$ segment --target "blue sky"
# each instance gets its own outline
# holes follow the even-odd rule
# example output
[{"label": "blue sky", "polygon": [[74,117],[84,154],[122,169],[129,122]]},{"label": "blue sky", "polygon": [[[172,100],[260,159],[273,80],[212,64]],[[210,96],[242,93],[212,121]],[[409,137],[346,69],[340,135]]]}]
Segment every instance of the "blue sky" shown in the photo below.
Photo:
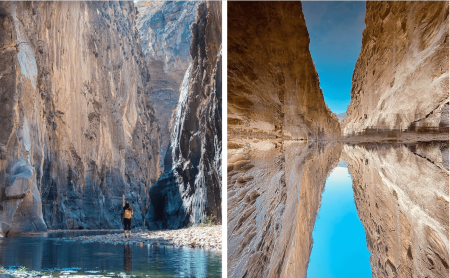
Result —
[{"label": "blue sky", "polygon": [[362,32],[365,27],[364,21],[365,13],[365,2],[327,2],[323,1],[315,2],[302,1],[303,11],[310,38],[310,51],[318,72],[321,85],[327,105],[335,114],[345,112],[350,102],[350,93],[352,76],[355,64],[361,49]]},{"label": "blue sky", "polygon": [[352,179],[347,167],[340,163],[338,167],[334,168],[327,178],[324,191],[322,195],[321,204],[315,224],[313,232],[313,245],[309,265],[307,271],[307,278],[347,278],[351,277],[366,278],[372,277],[370,263],[370,253],[367,248],[365,232],[362,224],[359,219],[354,201],[352,185]]}]

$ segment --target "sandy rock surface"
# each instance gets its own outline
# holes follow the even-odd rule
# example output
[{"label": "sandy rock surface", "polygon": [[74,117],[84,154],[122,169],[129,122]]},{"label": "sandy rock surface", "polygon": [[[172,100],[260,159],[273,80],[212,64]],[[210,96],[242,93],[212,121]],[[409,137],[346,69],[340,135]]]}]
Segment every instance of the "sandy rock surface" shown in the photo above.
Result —
[{"label": "sandy rock surface", "polygon": [[127,237],[122,233],[102,235],[92,236],[82,236],[70,238],[62,238],[57,240],[88,243],[91,242],[118,244],[135,244],[141,246],[147,245],[160,246],[186,247],[218,250],[222,250],[222,228],[221,224],[216,226],[208,227],[193,227],[175,230],[152,231],[144,230],[133,230],[131,236]]}]

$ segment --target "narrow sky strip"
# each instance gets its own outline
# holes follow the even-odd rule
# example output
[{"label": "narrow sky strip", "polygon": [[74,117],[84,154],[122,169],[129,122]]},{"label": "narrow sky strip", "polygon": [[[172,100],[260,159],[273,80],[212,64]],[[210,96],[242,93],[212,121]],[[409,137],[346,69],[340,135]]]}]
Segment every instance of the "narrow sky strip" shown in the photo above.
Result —
[{"label": "narrow sky strip", "polygon": [[310,38],[310,51],[318,72],[326,103],[331,110],[336,114],[345,112],[350,102],[350,94],[352,77],[355,64],[361,50],[362,38],[362,33],[365,27],[364,19],[365,17],[365,2],[328,2],[302,1],[304,15]]}]

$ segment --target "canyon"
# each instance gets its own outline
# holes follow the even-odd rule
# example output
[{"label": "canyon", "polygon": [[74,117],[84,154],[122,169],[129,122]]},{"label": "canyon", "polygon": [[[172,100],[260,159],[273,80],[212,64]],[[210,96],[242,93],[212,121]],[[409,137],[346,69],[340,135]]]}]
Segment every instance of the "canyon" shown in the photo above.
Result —
[{"label": "canyon", "polygon": [[[4,2],[0,3],[0,111],[0,237],[59,229],[102,229],[121,228],[122,195],[134,208],[133,227],[164,228],[155,224],[153,211],[164,211],[162,217],[170,218],[170,213],[159,199],[160,189],[165,199],[179,197],[184,215],[175,226],[182,227],[190,223],[198,223],[202,217],[214,216],[217,223],[221,221],[221,10],[220,3],[176,2],[159,2],[155,10],[142,10],[132,2]],[[167,186],[161,182],[167,175],[175,177],[174,184]],[[163,174],[160,156],[167,150]],[[179,101],[182,78],[186,73],[187,78]]]},{"label": "canyon", "polygon": [[82,228],[112,228],[121,226],[120,214],[123,193],[135,209],[135,224],[142,225],[146,209],[149,205],[148,191],[159,175],[159,134],[158,127],[150,101],[150,76],[146,64],[140,60],[143,55],[135,25],[136,10],[131,2],[120,2],[2,2],[1,7],[1,88],[1,122],[0,201],[2,212],[0,218],[2,234],[9,234],[57,229]]},{"label": "canyon", "polygon": [[347,162],[352,179],[353,194],[359,218],[364,228],[373,277],[448,277],[448,220],[449,214],[448,199],[448,2],[367,2],[361,52],[354,70],[351,91],[351,102],[345,114],[336,116],[327,108],[320,87],[319,78],[309,51],[309,37],[300,2],[229,2],[228,7],[228,122],[227,153],[228,277],[305,277],[313,244],[312,232],[321,203],[321,196],[328,175],[340,160]]},{"label": "canyon", "polygon": [[151,77],[151,87],[152,93],[150,97],[160,131],[160,163],[162,171],[164,164],[164,158],[171,139],[173,113],[177,106],[184,75],[191,61],[190,49],[192,38],[191,25],[196,19],[198,5],[200,1],[140,1],[135,4],[138,10],[136,22],[136,26],[140,34],[140,38],[142,47]]},{"label": "canyon", "polygon": [[185,74],[178,104],[174,117],[170,144],[164,160],[164,171],[160,178],[151,188],[150,195],[152,202],[150,209],[146,217],[150,229],[168,229],[181,228],[190,224],[197,224],[207,217],[213,217],[215,223],[221,223],[221,219],[222,141],[222,40],[221,36],[222,24],[222,11],[221,2],[202,2],[198,7],[198,12],[196,20],[192,26],[192,40],[190,53],[192,61]]}]

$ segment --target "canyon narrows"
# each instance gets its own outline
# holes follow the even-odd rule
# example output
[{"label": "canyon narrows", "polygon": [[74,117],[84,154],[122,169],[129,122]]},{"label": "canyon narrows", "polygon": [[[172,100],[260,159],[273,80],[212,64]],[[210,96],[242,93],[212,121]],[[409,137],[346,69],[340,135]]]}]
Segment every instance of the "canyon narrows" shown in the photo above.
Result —
[{"label": "canyon narrows", "polygon": [[196,20],[192,27],[192,40],[190,52],[192,61],[185,74],[178,104],[174,117],[170,144],[164,160],[164,173],[149,191],[152,202],[147,218],[147,222],[150,228],[155,229],[181,228],[189,224],[196,224],[208,217],[215,217],[216,223],[221,223],[222,141],[222,32],[222,9],[221,2],[202,2],[198,7],[198,12]]},{"label": "canyon narrows", "polygon": [[163,171],[164,159],[171,138],[173,113],[177,106],[184,75],[191,61],[190,48],[192,38],[191,25],[196,19],[198,5],[200,1],[139,1],[136,5],[138,9],[138,14],[136,25],[140,34],[142,48],[147,62],[152,82],[151,81],[152,92],[150,99],[155,111],[155,116],[158,121],[161,139],[160,146],[160,164]]},{"label": "canyon narrows", "polygon": [[[180,227],[199,222],[202,218],[214,216],[219,224],[221,220],[221,106],[222,99],[221,54],[221,2],[178,2],[164,1],[150,7],[150,3],[112,2],[0,2],[0,111],[0,236],[59,229],[108,229],[121,227],[122,194],[133,208],[133,227],[148,227],[154,229]],[[160,154],[165,154],[164,173],[161,173]],[[175,210],[177,219],[171,219]]]},{"label": "canyon narrows", "polygon": [[227,164],[228,214],[228,277],[305,277],[313,244],[312,232],[321,203],[321,196],[327,176],[338,163],[340,158],[346,161],[352,178],[353,195],[359,219],[364,227],[367,248],[370,253],[370,271],[373,277],[448,277],[448,216],[449,187],[448,153],[448,2],[374,2],[366,4],[365,30],[362,37],[362,48],[354,70],[351,91],[351,101],[346,118],[340,121],[328,108],[320,88],[319,78],[309,51],[309,37],[302,11],[302,4],[298,2],[228,2],[228,142]]}]

